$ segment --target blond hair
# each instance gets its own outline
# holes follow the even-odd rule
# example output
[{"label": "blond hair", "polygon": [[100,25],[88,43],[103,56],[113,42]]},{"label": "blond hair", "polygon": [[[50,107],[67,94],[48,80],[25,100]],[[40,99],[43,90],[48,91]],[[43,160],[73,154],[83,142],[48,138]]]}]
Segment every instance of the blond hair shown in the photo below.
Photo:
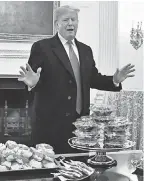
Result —
[{"label": "blond hair", "polygon": [[78,14],[79,11],[81,11],[77,8],[67,5],[59,7],[54,11],[54,22],[56,22],[60,16],[64,14],[65,12],[72,11],[76,12]]}]

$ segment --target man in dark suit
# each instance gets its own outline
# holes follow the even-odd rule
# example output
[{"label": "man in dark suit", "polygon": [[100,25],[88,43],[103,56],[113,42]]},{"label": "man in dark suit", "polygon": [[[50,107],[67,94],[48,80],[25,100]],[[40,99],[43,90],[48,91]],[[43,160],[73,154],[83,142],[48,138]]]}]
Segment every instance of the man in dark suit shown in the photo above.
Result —
[{"label": "man in dark suit", "polygon": [[117,69],[116,73],[112,76],[101,75],[95,66],[92,51],[90,47],[78,41],[75,37],[78,25],[78,10],[68,6],[64,6],[57,9],[55,13],[55,25],[58,31],[58,33],[53,37],[49,39],[45,39],[34,43],[31,49],[31,53],[26,68],[22,67],[21,68],[19,81],[23,81],[28,87],[28,89],[34,92],[34,112],[35,120],[33,128],[33,138],[34,144],[41,143],[48,143],[53,146],[56,153],[73,152],[67,142],[69,138],[73,136],[72,132],[74,128],[72,124],[78,117],[90,114],[89,113],[90,99],[90,88],[93,88],[101,90],[114,91],[121,91],[121,82],[132,75],[128,74],[134,71],[134,66],[130,64],[122,68],[121,70]]}]

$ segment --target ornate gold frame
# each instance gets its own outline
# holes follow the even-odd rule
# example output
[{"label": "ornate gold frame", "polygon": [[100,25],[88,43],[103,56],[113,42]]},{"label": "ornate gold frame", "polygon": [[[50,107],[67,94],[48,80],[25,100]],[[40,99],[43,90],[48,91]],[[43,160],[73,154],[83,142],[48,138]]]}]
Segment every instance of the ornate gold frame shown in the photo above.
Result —
[{"label": "ornate gold frame", "polygon": [[[0,42],[33,42],[41,39],[48,38],[54,35],[55,33],[54,24],[54,20],[53,23],[53,35],[40,35],[24,34],[14,34],[4,33],[0,33]],[[53,4],[53,13],[55,9],[60,6],[60,2],[58,1],[54,1]]]}]

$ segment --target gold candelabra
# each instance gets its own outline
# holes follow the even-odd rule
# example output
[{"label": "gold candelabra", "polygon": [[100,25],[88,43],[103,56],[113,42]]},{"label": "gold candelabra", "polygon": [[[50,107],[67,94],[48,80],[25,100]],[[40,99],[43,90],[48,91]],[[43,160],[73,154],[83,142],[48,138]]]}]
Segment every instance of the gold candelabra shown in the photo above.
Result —
[{"label": "gold candelabra", "polygon": [[132,26],[130,37],[130,39],[131,37],[130,42],[132,45],[136,50],[142,46],[143,42],[143,37],[142,26],[142,22],[140,23],[139,21],[136,28],[133,28]]}]

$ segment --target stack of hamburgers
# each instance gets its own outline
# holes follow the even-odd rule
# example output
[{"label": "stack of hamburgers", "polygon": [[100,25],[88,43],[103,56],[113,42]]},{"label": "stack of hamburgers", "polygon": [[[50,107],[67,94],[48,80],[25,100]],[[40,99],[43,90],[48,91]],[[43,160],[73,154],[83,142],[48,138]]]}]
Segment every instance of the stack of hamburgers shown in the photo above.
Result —
[{"label": "stack of hamburgers", "polygon": [[113,120],[115,121],[110,122],[107,126],[105,130],[105,147],[108,148],[121,148],[125,147],[125,146],[130,140],[130,135],[131,137],[130,131],[130,127],[131,123],[129,122],[127,118],[123,117],[117,117]]}]

